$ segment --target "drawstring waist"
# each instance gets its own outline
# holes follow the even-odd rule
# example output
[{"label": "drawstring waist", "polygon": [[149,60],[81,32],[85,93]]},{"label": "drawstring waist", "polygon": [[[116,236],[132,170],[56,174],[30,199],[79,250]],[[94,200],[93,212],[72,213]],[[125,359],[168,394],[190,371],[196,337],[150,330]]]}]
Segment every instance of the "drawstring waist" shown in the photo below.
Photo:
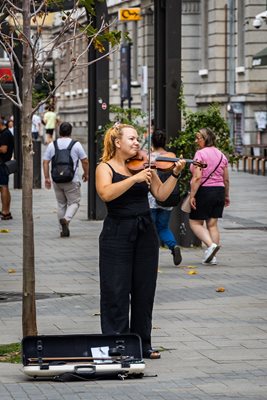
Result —
[{"label": "drawstring waist", "polygon": [[121,220],[131,220],[133,221],[133,225],[131,231],[129,235],[129,241],[133,242],[134,241],[135,241],[137,237],[138,231],[145,232],[150,224],[152,223],[152,219],[151,216],[150,211],[149,211],[136,215],[129,215],[125,216],[121,215],[117,215],[113,213],[110,213],[106,216],[113,219],[119,224]]},{"label": "drawstring waist", "polygon": [[125,220],[130,219],[134,219],[138,217],[140,217],[151,216],[150,211],[144,211],[146,212],[135,214],[137,215],[123,215],[109,212],[107,216],[111,218],[113,218]]}]

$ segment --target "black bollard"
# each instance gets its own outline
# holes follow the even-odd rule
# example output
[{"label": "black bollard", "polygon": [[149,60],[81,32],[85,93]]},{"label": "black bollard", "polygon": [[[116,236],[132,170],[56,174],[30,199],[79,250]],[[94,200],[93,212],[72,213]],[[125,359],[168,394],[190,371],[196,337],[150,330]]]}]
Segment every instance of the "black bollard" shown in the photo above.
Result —
[{"label": "black bollard", "polygon": [[36,189],[41,189],[41,141],[39,140],[33,140],[33,153],[34,151],[33,158],[33,188]]}]

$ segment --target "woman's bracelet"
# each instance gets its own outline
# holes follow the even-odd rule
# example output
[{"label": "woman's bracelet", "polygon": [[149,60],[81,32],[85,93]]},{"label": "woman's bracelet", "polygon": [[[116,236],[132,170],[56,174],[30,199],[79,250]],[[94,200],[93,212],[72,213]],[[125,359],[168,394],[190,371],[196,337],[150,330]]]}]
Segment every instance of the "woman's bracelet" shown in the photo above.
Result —
[{"label": "woman's bracelet", "polygon": [[181,174],[179,172],[177,176],[172,170],[171,177],[172,175],[175,179],[179,179],[179,178]]}]

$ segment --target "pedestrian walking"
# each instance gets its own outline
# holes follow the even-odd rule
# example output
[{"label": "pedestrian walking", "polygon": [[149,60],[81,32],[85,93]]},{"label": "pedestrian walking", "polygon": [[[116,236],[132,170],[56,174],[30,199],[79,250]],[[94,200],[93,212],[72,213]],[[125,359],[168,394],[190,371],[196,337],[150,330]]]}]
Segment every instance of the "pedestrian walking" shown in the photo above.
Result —
[{"label": "pedestrian walking", "polygon": [[[152,348],[151,342],[152,314],[157,276],[159,249],[157,233],[151,217],[148,201],[148,191],[151,190],[154,196],[161,200],[165,200],[171,192],[176,184],[180,171],[185,167],[185,161],[176,162],[173,173],[165,183],[161,182],[156,172],[149,168],[143,170],[133,175],[127,167],[127,160],[135,156],[140,148],[138,134],[132,126],[117,123],[105,133],[102,161],[96,168],[96,187],[98,195],[106,204],[108,214],[104,221],[103,228],[99,238],[99,247],[101,326],[103,334],[113,334],[130,332],[139,334],[142,341],[143,357],[153,359],[160,358],[160,353]],[[129,320],[129,308],[131,308],[131,316]]]},{"label": "pedestrian walking", "polygon": [[208,264],[217,264],[216,254],[220,247],[220,235],[218,225],[218,218],[222,218],[224,207],[230,205],[229,187],[228,161],[226,157],[220,150],[216,148],[216,140],[215,135],[211,129],[207,128],[202,128],[196,134],[196,142],[199,148],[195,154],[194,159],[195,160],[207,163],[207,168],[203,169],[197,166],[191,165],[190,167],[192,174],[190,196],[191,212],[189,216],[190,227],[194,233],[207,247],[204,254],[203,263]]},{"label": "pedestrian walking", "polygon": [[[164,206],[164,201],[163,203],[157,202],[156,198],[155,198],[150,191],[148,194],[149,203],[151,214],[157,230],[161,244],[165,245],[169,248],[171,252],[173,257],[173,261],[174,265],[178,265],[181,263],[182,259],[180,248],[169,226],[170,217],[173,206]],[[166,154],[165,144],[166,146],[166,133],[161,130],[157,130],[151,134],[152,150],[151,157],[153,161],[157,156]],[[162,172],[158,171],[159,178],[165,181],[171,174],[171,172]],[[178,191],[174,194],[173,199],[176,202],[172,205],[178,205],[179,199],[178,187],[177,186]]]},{"label": "pedestrian walking", "polygon": [[58,121],[57,115],[54,110],[54,107],[50,106],[49,106],[43,117],[43,121],[45,125],[46,134],[45,143],[48,144],[52,142],[55,129],[57,125]]},{"label": "pedestrian walking", "polygon": [[41,136],[41,129],[42,125],[41,118],[36,112],[32,117],[32,126],[31,130],[32,132],[32,136],[33,140],[38,140]]},{"label": "pedestrian walking", "polygon": [[[82,179],[84,182],[88,181],[88,161],[87,156],[80,142],[76,141],[72,141],[71,137],[72,129],[72,125],[67,122],[63,122],[60,126],[59,133],[60,137],[54,142],[49,144],[43,158],[43,169],[45,180],[45,187],[50,190],[51,186],[51,178],[49,169],[49,165],[52,160],[52,169],[51,173],[53,180],[53,185],[57,201],[59,226],[61,237],[69,237],[70,235],[69,225],[72,219],[78,210],[80,204],[81,194],[80,188],[81,184],[78,173],[79,160],[81,161],[83,172]],[[60,152],[62,153],[60,157]]]},{"label": "pedestrian walking", "polygon": [[13,116],[11,116],[7,123],[7,127],[14,137],[14,123]]},{"label": "pedestrian walking", "polygon": [[2,209],[0,213],[2,220],[9,220],[13,218],[10,210],[11,200],[11,196],[8,185],[9,183],[9,176],[7,173],[4,163],[11,160],[13,154],[14,148],[14,137],[10,131],[6,126],[6,122],[0,117],[0,189],[1,197]]}]

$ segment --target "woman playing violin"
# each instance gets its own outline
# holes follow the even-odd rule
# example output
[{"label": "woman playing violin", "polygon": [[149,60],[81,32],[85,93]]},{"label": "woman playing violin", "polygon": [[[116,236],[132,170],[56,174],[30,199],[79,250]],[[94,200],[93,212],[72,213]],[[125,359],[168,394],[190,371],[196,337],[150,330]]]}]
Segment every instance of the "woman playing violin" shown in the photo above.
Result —
[{"label": "woman playing violin", "polygon": [[[101,327],[104,334],[126,333],[130,332],[139,334],[142,340],[143,356],[151,359],[160,358],[159,352],[152,349],[151,340],[152,314],[157,275],[159,247],[157,233],[150,214],[147,194],[150,189],[156,198],[162,201],[166,199],[175,187],[180,171],[185,167],[185,161],[181,160],[175,163],[172,175],[162,184],[155,170],[144,168],[140,172],[133,174],[129,171],[126,161],[135,156],[140,148],[138,136],[136,131],[131,125],[116,124],[105,133],[102,161],[96,169],[96,189],[99,196],[106,204],[108,213],[103,225],[103,229],[100,235],[99,242],[100,284],[101,297],[100,301],[101,311]],[[129,310],[131,306],[131,316],[129,319]]]}]

